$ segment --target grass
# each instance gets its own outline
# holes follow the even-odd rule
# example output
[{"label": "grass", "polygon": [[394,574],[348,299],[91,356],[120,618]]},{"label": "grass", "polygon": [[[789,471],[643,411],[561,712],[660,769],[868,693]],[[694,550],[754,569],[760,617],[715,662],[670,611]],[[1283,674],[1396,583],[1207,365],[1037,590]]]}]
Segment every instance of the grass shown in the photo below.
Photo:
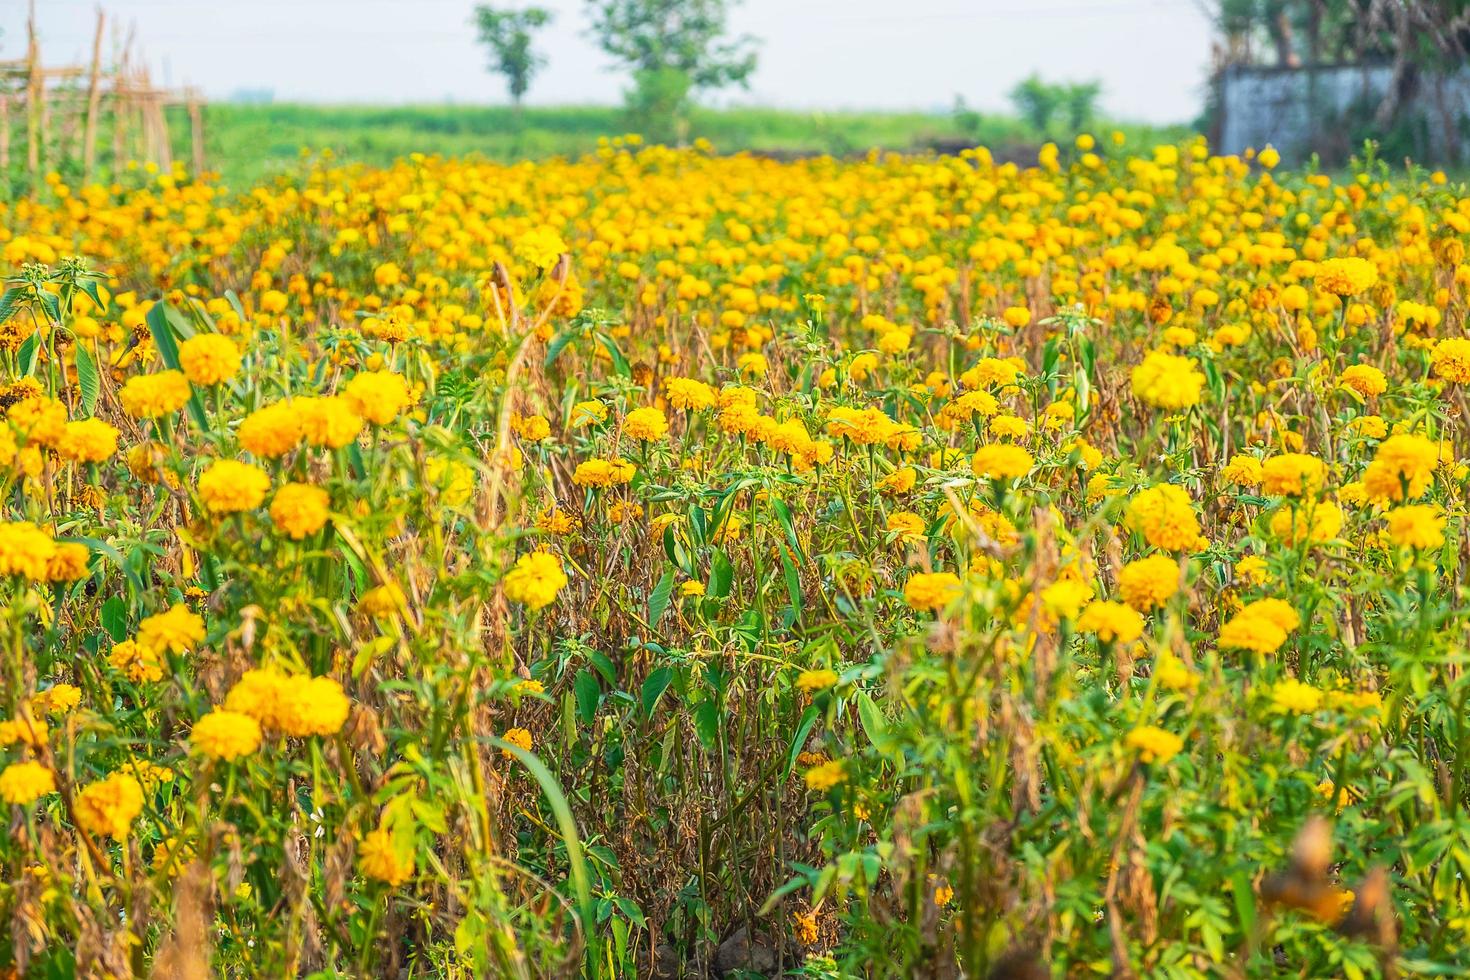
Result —
[{"label": "grass", "polygon": [[[417,106],[383,107],[282,104],[259,105],[220,103],[206,108],[206,158],[228,183],[240,184],[296,168],[303,148],[330,149],[344,159],[379,166],[417,151],[452,156],[478,155],[497,160],[579,155],[594,149],[599,138],[633,131],[637,127],[619,107],[575,106],[524,109],[520,114],[506,106]],[[966,127],[949,113],[901,112],[809,112],[759,108],[699,109],[691,121],[691,137],[707,137],[719,150],[850,155],[873,149],[917,150],[967,141],[997,147],[1035,147],[1044,137],[1016,119],[989,115]],[[1176,138],[1183,128],[1124,126],[1130,136]],[[181,154],[187,151],[188,123],[181,117],[173,128]]]}]

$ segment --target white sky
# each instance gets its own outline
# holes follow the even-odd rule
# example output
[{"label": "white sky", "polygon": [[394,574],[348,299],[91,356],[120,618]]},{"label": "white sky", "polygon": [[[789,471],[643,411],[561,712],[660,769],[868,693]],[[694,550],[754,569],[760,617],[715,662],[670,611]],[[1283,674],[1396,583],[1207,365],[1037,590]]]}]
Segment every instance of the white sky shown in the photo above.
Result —
[{"label": "white sky", "polygon": [[[1184,122],[1198,114],[1210,47],[1210,27],[1194,0],[744,0],[732,15],[732,27],[763,39],[760,64],[748,91],[721,95],[724,102],[808,109],[949,108],[956,93],[980,110],[1006,110],[1006,91],[1034,70],[1050,81],[1101,79],[1103,111],[1114,117],[1151,122]],[[241,89],[271,89],[277,101],[399,104],[449,101],[475,103],[504,101],[503,85],[483,70],[485,59],[468,24],[474,0],[105,0],[106,11],[119,25],[131,25],[159,80],[199,85],[209,98],[224,98]],[[609,103],[618,101],[625,82],[585,35],[584,0],[538,0],[558,15],[539,43],[550,64],[534,82],[528,101],[534,104]],[[87,60],[94,26],[94,0],[37,0],[43,59],[52,65]],[[23,54],[25,4],[20,0],[0,0],[0,59]]]}]

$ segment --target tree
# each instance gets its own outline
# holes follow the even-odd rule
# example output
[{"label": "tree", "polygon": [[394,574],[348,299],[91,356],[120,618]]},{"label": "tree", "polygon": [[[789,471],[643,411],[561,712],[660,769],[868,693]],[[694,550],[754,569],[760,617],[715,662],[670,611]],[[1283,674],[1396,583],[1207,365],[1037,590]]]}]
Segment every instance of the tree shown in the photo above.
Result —
[{"label": "tree", "polygon": [[489,69],[504,74],[513,103],[519,107],[533,77],[545,65],[546,61],[531,48],[533,33],[547,25],[554,19],[552,13],[540,7],[531,7],[520,10],[508,9],[502,10],[482,5],[476,8],[474,19],[480,42],[488,48],[491,56]]},{"label": "tree", "polygon": [[1070,133],[1080,132],[1094,119],[1102,85],[1096,81],[1057,84],[1045,82],[1035,73],[1013,87],[1009,95],[1019,115],[1041,136],[1052,136],[1053,122],[1058,112],[1062,112],[1065,118],[1063,124]]},{"label": "tree", "polygon": [[695,93],[735,85],[745,85],[757,62],[753,38],[746,36],[730,37],[727,22],[730,0],[587,0],[592,23],[590,33],[607,54],[631,70],[634,86],[628,94],[628,105],[639,122],[656,130],[649,135],[664,136],[660,129],[682,137],[690,100]]}]

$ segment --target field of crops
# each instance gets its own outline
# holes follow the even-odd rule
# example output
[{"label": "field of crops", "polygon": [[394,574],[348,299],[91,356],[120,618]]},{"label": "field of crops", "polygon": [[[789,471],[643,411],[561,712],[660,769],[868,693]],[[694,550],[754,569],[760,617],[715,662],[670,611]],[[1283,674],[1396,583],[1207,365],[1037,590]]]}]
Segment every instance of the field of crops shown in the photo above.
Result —
[{"label": "field of crops", "polygon": [[419,156],[379,168],[332,163],[235,191],[145,168],[0,204],[0,492],[0,807],[0,976],[935,976],[1458,976],[1470,956],[1466,509],[1470,195],[1439,176],[1365,161],[1343,178],[1277,171],[1271,150],[1252,160],[1211,157],[1201,141],[1150,147],[1084,137],[1021,168],[987,155],[780,162],[611,141],[587,158],[507,165]]}]

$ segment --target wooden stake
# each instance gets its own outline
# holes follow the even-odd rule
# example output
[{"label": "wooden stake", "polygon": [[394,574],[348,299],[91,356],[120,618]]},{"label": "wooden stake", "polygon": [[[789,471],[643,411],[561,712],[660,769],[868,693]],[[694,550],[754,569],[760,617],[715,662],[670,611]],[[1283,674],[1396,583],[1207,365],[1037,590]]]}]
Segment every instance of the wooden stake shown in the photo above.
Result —
[{"label": "wooden stake", "polygon": [[30,0],[27,27],[28,34],[27,57],[28,116],[27,131],[28,142],[27,163],[29,173],[34,177],[40,165],[41,115],[43,85],[39,62],[40,57],[35,20],[35,0]]},{"label": "wooden stake", "polygon": [[104,28],[104,15],[100,7],[97,10],[97,21],[89,79],[83,152],[84,164],[84,179],[88,184],[92,181],[95,169],[96,139],[101,100],[100,78],[101,50]]},{"label": "wooden stake", "polygon": [[196,92],[189,92],[188,109],[191,130],[192,160],[194,175],[197,179],[205,171],[205,150],[203,120],[200,106]]}]

